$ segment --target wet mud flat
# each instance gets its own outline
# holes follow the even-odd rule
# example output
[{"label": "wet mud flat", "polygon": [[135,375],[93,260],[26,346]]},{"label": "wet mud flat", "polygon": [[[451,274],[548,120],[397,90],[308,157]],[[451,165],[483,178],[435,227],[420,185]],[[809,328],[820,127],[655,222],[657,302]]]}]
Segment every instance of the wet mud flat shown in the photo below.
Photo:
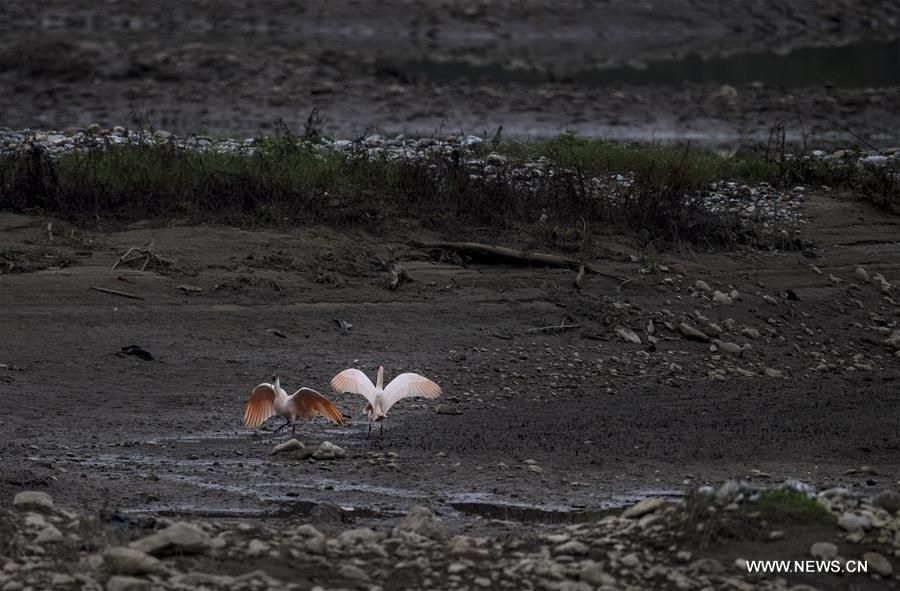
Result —
[{"label": "wet mud flat", "polygon": [[[897,222],[840,195],[815,194],[804,200],[805,237],[816,243],[815,260],[798,251],[668,254],[653,263],[635,256],[627,237],[604,235],[609,253],[599,267],[632,280],[623,285],[598,276],[574,290],[572,271],[436,261],[408,244],[412,229],[389,244],[415,280],[389,291],[380,265],[348,264],[341,288],[321,283],[300,267],[267,264],[290,253],[317,258],[324,252],[371,261],[387,247],[383,237],[308,228],[294,232],[147,224],[107,233],[55,230],[66,241],[54,247],[77,258],[64,268],[0,276],[1,384],[9,411],[0,419],[1,495],[36,488],[52,493],[61,507],[136,515],[155,513],[273,522],[392,523],[416,504],[428,504],[455,531],[474,532],[580,522],[648,496],[675,498],[687,490],[736,477],[765,484],[797,479],[820,489],[838,485],[872,495],[898,482],[897,356],[888,338],[897,321],[897,302],[877,284],[855,280],[857,266],[897,281]],[[286,437],[241,428],[242,405],[251,388],[279,370],[286,386],[325,388],[330,377],[345,367],[373,368],[381,363],[389,375],[415,370],[440,382],[446,395],[435,401],[406,400],[392,410],[383,435],[367,439],[361,399],[335,394],[332,399],[351,419],[343,430],[317,422],[302,425],[297,437],[310,447],[329,441],[345,450],[344,458],[322,461],[270,451]],[[46,238],[47,220],[4,213],[2,247],[29,248]],[[165,271],[110,268],[123,251],[151,241],[177,264]],[[720,327],[721,339],[739,343],[738,353],[687,338],[674,326],[680,321]],[[730,304],[715,304],[700,283],[741,293]],[[642,345],[626,342],[619,336],[623,325],[643,335]],[[139,301],[89,289],[98,286],[141,295]],[[122,352],[133,344],[152,354],[152,361]],[[654,321],[655,346],[644,330]]]},{"label": "wet mud flat", "polygon": [[790,141],[816,147],[868,142],[878,149],[898,146],[897,22],[900,17],[896,3],[881,1],[847,3],[818,0],[761,3],[693,1],[560,3],[539,1],[507,4],[467,2],[362,4],[346,2],[250,4],[193,2],[183,4],[122,2],[99,7],[93,2],[6,3],[0,10],[0,106],[7,128],[54,128],[148,124],[177,133],[252,136],[277,130],[280,121],[301,132],[314,108],[319,114],[310,121],[327,134],[350,138],[374,130],[390,135],[439,136],[462,133],[491,134],[502,125],[506,136],[533,140],[571,131],[586,135],[643,141],[694,140],[730,146],[766,143],[773,127],[785,124]]}]

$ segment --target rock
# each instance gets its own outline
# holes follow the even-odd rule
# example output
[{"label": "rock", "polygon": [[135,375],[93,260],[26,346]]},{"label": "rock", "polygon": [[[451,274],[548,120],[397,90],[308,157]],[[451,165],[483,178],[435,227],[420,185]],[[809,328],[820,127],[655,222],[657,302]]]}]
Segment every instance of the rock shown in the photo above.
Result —
[{"label": "rock", "polygon": [[419,505],[414,505],[409,511],[407,515],[394,529],[395,535],[404,532],[411,532],[441,542],[446,542],[449,538],[446,528],[440,522],[435,519],[431,510],[427,507]]},{"label": "rock", "polygon": [[884,490],[872,499],[872,505],[883,509],[892,515],[896,515],[900,509],[900,493],[892,490]]},{"label": "rock", "polygon": [[449,574],[453,575],[454,574],[458,574],[468,569],[468,567],[466,564],[459,562],[454,562],[449,565],[447,570]]},{"label": "rock", "polygon": [[771,305],[776,305],[778,304],[777,300],[773,297],[769,295],[765,295],[761,297],[765,302]]},{"label": "rock", "polygon": [[860,266],[855,269],[854,274],[854,278],[861,283],[869,283],[869,275],[863,267]]},{"label": "rock", "polygon": [[346,451],[342,448],[328,441],[324,441],[311,456],[315,460],[319,461],[326,460],[340,459],[345,457]]},{"label": "rock", "polygon": [[771,378],[783,378],[783,372],[779,370],[771,368],[766,367],[764,370],[764,375]]},{"label": "rock", "polygon": [[156,558],[138,550],[120,546],[107,549],[103,555],[103,565],[111,574],[126,575],[164,574],[166,569],[162,562]]},{"label": "rock", "polygon": [[739,345],[735,343],[731,342],[716,341],[715,343],[720,351],[731,354],[736,355],[741,355],[743,352],[743,348]]},{"label": "rock", "polygon": [[342,577],[356,581],[365,582],[370,580],[370,576],[359,567],[345,562],[338,570],[338,574]]},{"label": "rock", "polygon": [[158,557],[174,554],[202,554],[208,552],[212,546],[212,540],[208,534],[196,526],[185,522],[178,522],[156,533],[128,544],[130,548]]},{"label": "rock", "polygon": [[459,408],[454,405],[446,404],[440,404],[435,407],[435,414],[454,415],[459,415],[463,413]]},{"label": "rock", "polygon": [[34,541],[38,544],[53,543],[57,543],[61,542],[65,539],[61,531],[52,525],[48,525],[40,531]]},{"label": "rock", "polygon": [[733,298],[718,290],[714,292],[712,300],[714,303],[722,305],[729,305],[733,303]]},{"label": "rock", "polygon": [[337,538],[340,543],[344,546],[349,547],[376,542],[379,538],[378,534],[373,529],[363,527],[365,528],[350,529],[343,532]]},{"label": "rock", "polygon": [[602,586],[615,587],[616,583],[616,579],[612,576],[603,570],[601,565],[591,561],[585,561],[582,565],[582,569],[580,575],[581,580],[595,586]]},{"label": "rock", "polygon": [[24,491],[19,493],[14,497],[13,506],[19,509],[50,511],[53,509],[53,501],[50,495],[44,492],[38,491]]},{"label": "rock", "polygon": [[698,574],[719,574],[724,570],[724,566],[717,560],[708,558],[700,558],[693,561],[687,568],[691,573]]},{"label": "rock", "polygon": [[721,327],[714,323],[707,323],[702,325],[700,329],[703,333],[709,337],[716,337],[720,336],[723,332]]},{"label": "rock", "polygon": [[78,580],[74,577],[68,574],[62,573],[54,573],[51,578],[51,585],[55,587],[70,587],[77,584]]},{"label": "rock", "polygon": [[287,453],[293,451],[304,449],[304,444],[298,440],[293,438],[285,442],[277,445],[272,448],[270,455],[275,455],[283,453]]},{"label": "rock", "polygon": [[628,519],[635,519],[656,511],[668,504],[663,498],[649,498],[643,500],[628,508],[622,513],[622,517]]},{"label": "rock", "polygon": [[153,588],[152,582],[146,580],[133,577],[121,576],[113,576],[108,581],[106,585],[106,591],[151,591]]},{"label": "rock", "polygon": [[633,331],[625,327],[618,327],[615,331],[616,333],[623,341],[639,345],[642,344],[641,338]]},{"label": "rock", "polygon": [[873,571],[882,576],[887,577],[891,576],[893,572],[893,568],[891,564],[882,554],[875,552],[867,552],[863,554],[862,559],[868,563],[869,570],[870,574]]},{"label": "rock", "polygon": [[678,325],[678,329],[685,338],[705,343],[709,341],[709,337],[703,332],[691,325],[685,322],[683,322]]},{"label": "rock", "polygon": [[847,531],[852,532],[870,529],[871,523],[869,519],[863,516],[851,513],[844,513],[838,520],[838,526]]},{"label": "rock", "polygon": [[900,330],[895,330],[886,340],[885,338],[884,344],[895,349],[895,350],[900,351]]},{"label": "rock", "polygon": [[619,562],[626,567],[630,568],[634,568],[640,565],[641,562],[637,554],[633,553],[629,553],[619,559]]},{"label": "rock", "polygon": [[810,549],[810,555],[814,558],[825,560],[830,560],[838,555],[838,549],[835,544],[827,542],[819,542],[813,544]]},{"label": "rock", "polygon": [[712,290],[708,283],[702,280],[697,280],[695,283],[695,288],[699,291],[706,293],[710,293]]},{"label": "rock", "polygon": [[269,545],[261,540],[254,538],[249,543],[246,550],[246,556],[253,558],[257,558],[265,556],[269,552],[270,548]]},{"label": "rock", "polygon": [[554,549],[555,554],[560,554],[582,556],[587,554],[590,548],[584,543],[577,540],[571,540],[571,541],[561,544]]}]

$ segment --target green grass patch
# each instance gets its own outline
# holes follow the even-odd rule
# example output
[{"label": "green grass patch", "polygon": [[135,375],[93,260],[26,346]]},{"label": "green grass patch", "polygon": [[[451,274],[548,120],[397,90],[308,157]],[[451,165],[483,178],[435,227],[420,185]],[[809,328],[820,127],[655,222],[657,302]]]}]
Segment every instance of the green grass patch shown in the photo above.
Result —
[{"label": "green grass patch", "polygon": [[787,489],[775,489],[762,492],[757,502],[757,506],[762,517],[769,521],[777,523],[787,521],[809,524],[830,524],[836,521],[834,517],[817,499],[799,491]]},{"label": "green grass patch", "polygon": [[[185,149],[173,143],[112,145],[79,150],[55,157],[36,147],[0,156],[0,209],[49,215],[85,225],[125,223],[138,220],[175,218],[247,226],[322,224],[384,232],[411,221],[455,238],[477,239],[489,233],[530,227],[539,235],[544,227],[546,245],[587,245],[587,235],[600,229],[625,229],[636,233],[641,244],[685,243],[705,247],[730,247],[740,244],[758,244],[767,239],[730,213],[710,213],[698,198],[709,191],[709,182],[723,179],[793,185],[852,187],[884,210],[900,210],[896,173],[857,166],[855,162],[825,164],[816,160],[744,156],[728,158],[709,150],[673,146],[625,144],[563,136],[531,146],[504,141],[493,147],[507,153],[508,162],[495,165],[493,175],[478,174],[460,158],[437,155],[427,159],[392,160],[318,149],[313,131],[302,138],[285,133],[258,141],[256,153],[223,153]],[[631,174],[630,186],[612,186],[599,196],[590,179],[608,173]],[[521,182],[520,161],[539,158],[555,169],[554,174],[534,175],[528,183]],[[549,223],[538,226],[545,215]]]}]

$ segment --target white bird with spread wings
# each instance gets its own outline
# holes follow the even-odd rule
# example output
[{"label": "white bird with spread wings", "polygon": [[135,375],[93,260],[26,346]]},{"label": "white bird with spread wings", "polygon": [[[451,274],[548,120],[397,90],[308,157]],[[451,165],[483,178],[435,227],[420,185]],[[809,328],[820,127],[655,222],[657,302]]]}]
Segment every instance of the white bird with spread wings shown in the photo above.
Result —
[{"label": "white bird with spread wings", "polygon": [[279,377],[276,373],[272,377],[274,383],[263,383],[254,388],[245,404],[244,415],[244,425],[250,428],[256,428],[273,416],[279,415],[288,421],[278,429],[276,433],[288,426],[292,426],[291,437],[295,434],[297,418],[304,417],[310,420],[319,413],[339,426],[343,426],[343,417],[339,409],[323,395],[312,389],[303,387],[290,396],[281,386]]},{"label": "white bird with spread wings", "polygon": [[369,430],[367,437],[371,434],[371,421],[378,421],[381,425],[381,434],[383,435],[383,420],[389,411],[399,400],[409,397],[422,397],[431,399],[436,398],[442,394],[442,390],[436,383],[425,377],[415,373],[403,373],[397,376],[385,387],[383,386],[384,376],[383,366],[378,365],[376,385],[361,370],[353,368],[344,370],[337,374],[331,381],[331,386],[334,391],[340,393],[352,393],[361,395],[366,399],[367,403],[363,409],[370,419]]}]

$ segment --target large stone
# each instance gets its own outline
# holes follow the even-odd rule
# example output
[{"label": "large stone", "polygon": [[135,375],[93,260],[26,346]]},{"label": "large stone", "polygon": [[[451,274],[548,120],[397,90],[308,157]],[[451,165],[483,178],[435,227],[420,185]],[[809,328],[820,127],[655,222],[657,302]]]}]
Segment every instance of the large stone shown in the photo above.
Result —
[{"label": "large stone", "polygon": [[370,580],[370,576],[359,567],[345,562],[338,570],[338,574],[343,577],[349,579],[361,582],[365,582]]},{"label": "large stone", "polygon": [[325,440],[312,455],[313,459],[318,461],[339,459],[345,457],[346,453],[344,449]]},{"label": "large stone", "polygon": [[639,345],[642,344],[641,338],[633,331],[626,327],[618,327],[615,331],[618,336],[625,342]]},{"label": "large stone", "polygon": [[855,269],[854,274],[854,278],[861,283],[869,283],[869,276],[867,272],[863,267],[860,266]]},{"label": "large stone", "polygon": [[131,543],[129,547],[157,557],[175,554],[202,554],[208,552],[212,546],[212,541],[209,535],[198,527],[185,522],[178,522],[156,533]]},{"label": "large stone", "polygon": [[63,542],[65,538],[58,528],[52,525],[48,525],[40,531],[35,539],[36,544],[55,543]]},{"label": "large stone", "polygon": [[872,499],[872,505],[883,509],[893,515],[900,511],[900,493],[892,490],[884,490]]},{"label": "large stone", "polygon": [[886,340],[885,338],[884,344],[900,352],[900,330],[895,330]]},{"label": "large stone", "polygon": [[871,528],[871,523],[869,519],[864,516],[858,515],[851,513],[844,513],[838,520],[838,526],[849,532],[853,532],[863,530],[867,530]]},{"label": "large stone", "polygon": [[146,553],[131,548],[118,546],[107,549],[103,555],[103,565],[111,574],[128,575],[162,574],[166,572],[166,568],[160,560]]},{"label": "large stone", "polygon": [[815,558],[825,560],[829,560],[836,557],[838,554],[838,549],[835,544],[828,542],[819,542],[813,544],[810,549],[810,555]]},{"label": "large stone", "polygon": [[622,513],[622,517],[631,519],[641,517],[647,514],[652,513],[667,505],[667,501],[661,498],[649,498],[639,502],[628,508]]},{"label": "large stone", "polygon": [[432,512],[429,508],[419,505],[415,505],[409,511],[406,517],[394,529],[396,534],[404,532],[409,532],[442,542],[446,542],[449,538],[447,531],[444,525],[435,519]]},{"label": "large stone", "polygon": [[293,437],[292,439],[277,445],[271,450],[270,455],[275,455],[294,451],[303,449],[304,447],[303,443]]},{"label": "large stone", "polygon": [[45,492],[37,491],[24,491],[19,493],[14,497],[13,506],[19,509],[36,510],[49,511],[53,509],[53,501],[51,496]]},{"label": "large stone", "polygon": [[683,322],[678,325],[679,332],[687,339],[702,342],[708,342],[710,337],[695,327],[685,322]]},{"label": "large stone", "polygon": [[150,591],[154,588],[150,581],[128,576],[113,576],[108,581],[106,585],[106,591]]},{"label": "large stone", "polygon": [[588,553],[589,547],[585,544],[577,540],[571,540],[557,546],[554,550],[556,554],[573,555],[582,556]]},{"label": "large stone", "polygon": [[874,572],[882,576],[887,577],[891,576],[893,572],[893,568],[891,564],[882,554],[875,552],[867,552],[863,554],[862,559],[867,562],[869,573]]}]

